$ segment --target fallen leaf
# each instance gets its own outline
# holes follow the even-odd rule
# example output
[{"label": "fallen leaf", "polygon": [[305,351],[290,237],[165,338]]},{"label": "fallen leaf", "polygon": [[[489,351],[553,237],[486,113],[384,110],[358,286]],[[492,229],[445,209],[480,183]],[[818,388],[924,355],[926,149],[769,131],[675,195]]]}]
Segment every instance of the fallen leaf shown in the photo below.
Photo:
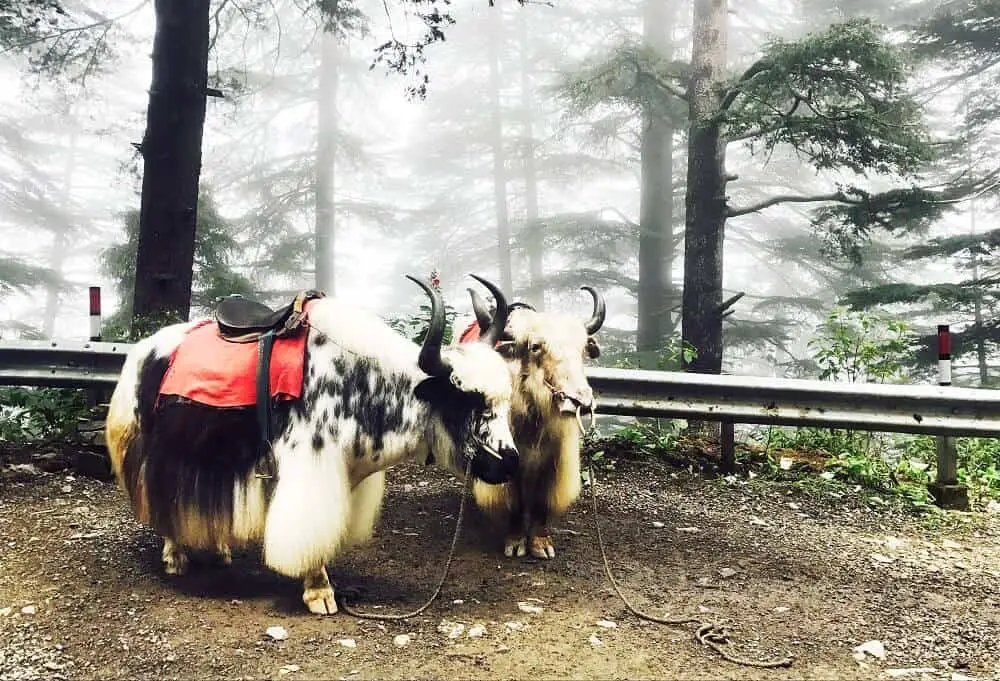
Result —
[{"label": "fallen leaf", "polygon": [[293,672],[300,671],[301,667],[295,664],[291,664],[285,665],[279,668],[279,675],[285,675]]},{"label": "fallen leaf", "polygon": [[357,644],[355,640],[351,638],[346,638],[344,639],[339,639],[338,644],[344,647],[351,648],[356,648]]},{"label": "fallen leaf", "polygon": [[615,628],[618,626],[615,622],[605,619],[601,619],[596,622],[597,626],[608,629]]},{"label": "fallen leaf", "polygon": [[403,647],[407,645],[411,642],[411,637],[407,634],[399,634],[394,637],[393,640],[394,645],[398,647]]}]

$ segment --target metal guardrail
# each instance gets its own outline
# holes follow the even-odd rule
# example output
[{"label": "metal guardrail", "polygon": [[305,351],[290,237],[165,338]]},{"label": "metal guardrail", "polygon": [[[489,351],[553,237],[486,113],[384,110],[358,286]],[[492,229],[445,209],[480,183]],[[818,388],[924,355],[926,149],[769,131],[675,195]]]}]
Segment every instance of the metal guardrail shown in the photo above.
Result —
[{"label": "metal guardrail", "polygon": [[[745,423],[849,428],[863,430],[961,436],[1000,436],[1000,391],[924,385],[892,385],[741,376],[594,368],[586,373],[598,397],[598,414],[640,417],[664,417]],[[72,341],[0,341],[0,385],[113,388],[130,344]]]}]

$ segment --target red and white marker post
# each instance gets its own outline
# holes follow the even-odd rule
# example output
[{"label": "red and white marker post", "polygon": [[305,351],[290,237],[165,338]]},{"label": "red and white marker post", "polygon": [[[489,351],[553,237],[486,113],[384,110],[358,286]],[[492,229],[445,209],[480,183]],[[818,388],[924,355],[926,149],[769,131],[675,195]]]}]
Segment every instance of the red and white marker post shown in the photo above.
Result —
[{"label": "red and white marker post", "polygon": [[90,329],[89,340],[94,341],[101,341],[102,316],[101,311],[101,292],[99,286],[91,286],[89,289],[89,327]]}]

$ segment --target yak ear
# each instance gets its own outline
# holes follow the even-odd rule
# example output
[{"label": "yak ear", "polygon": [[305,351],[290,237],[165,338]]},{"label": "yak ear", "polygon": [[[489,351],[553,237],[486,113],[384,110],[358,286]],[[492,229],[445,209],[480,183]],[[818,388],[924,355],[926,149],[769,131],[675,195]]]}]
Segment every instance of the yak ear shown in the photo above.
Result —
[{"label": "yak ear", "polygon": [[456,389],[450,380],[446,377],[428,377],[421,381],[416,387],[414,393],[418,399],[433,405],[439,405],[454,397]]}]

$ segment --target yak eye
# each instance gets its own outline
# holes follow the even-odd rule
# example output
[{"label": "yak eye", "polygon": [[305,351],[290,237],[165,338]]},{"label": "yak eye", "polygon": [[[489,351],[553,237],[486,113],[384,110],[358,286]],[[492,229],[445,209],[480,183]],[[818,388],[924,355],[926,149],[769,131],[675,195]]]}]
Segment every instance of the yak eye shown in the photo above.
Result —
[{"label": "yak eye", "polygon": [[542,344],[538,342],[535,342],[530,345],[530,351],[533,353],[540,353],[542,350]]}]

